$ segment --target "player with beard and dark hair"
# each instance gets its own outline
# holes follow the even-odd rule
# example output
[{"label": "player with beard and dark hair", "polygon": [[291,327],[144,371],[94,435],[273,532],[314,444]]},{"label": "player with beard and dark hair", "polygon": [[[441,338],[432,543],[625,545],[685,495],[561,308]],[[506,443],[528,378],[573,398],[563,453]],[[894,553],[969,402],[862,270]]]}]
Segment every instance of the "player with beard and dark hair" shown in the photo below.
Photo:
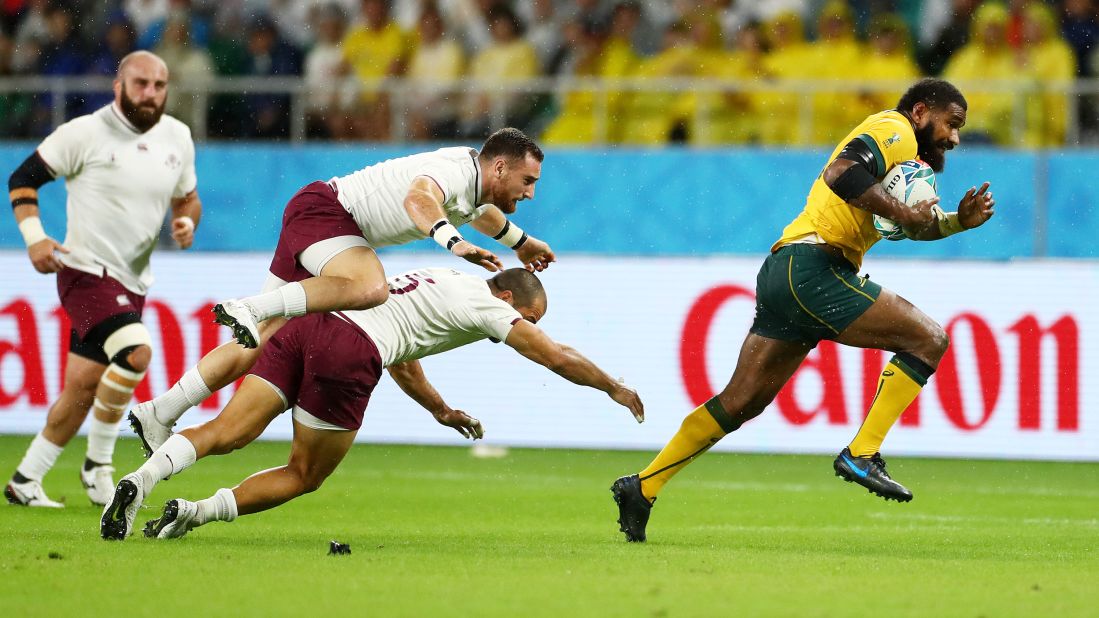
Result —
[{"label": "player with beard and dark hair", "polygon": [[[59,298],[72,326],[62,392],[48,412],[45,429],[35,437],[4,491],[9,503],[31,506],[59,507],[63,505],[48,498],[40,482],[93,408],[81,480],[92,502],[104,506],[113,494],[112,461],[119,422],[152,357],[151,337],[140,320],[146,292],[153,279],[148,264],[167,210],[173,211],[172,236],[182,248],[190,247],[201,211],[194,165],[194,147],[188,127],[175,119],[164,115],[169,73],[161,58],[141,50],[122,58],[114,84],[114,101],[110,105],[61,125],[12,173],[9,181],[10,199],[33,266],[40,274],[56,273]],[[67,193],[67,233],[63,245],[47,235],[39,218],[38,188],[59,177],[65,178]]]},{"label": "player with beard and dark hair", "polygon": [[231,328],[239,345],[231,341],[210,351],[162,395],[134,407],[128,419],[149,454],[171,435],[171,428],[186,411],[246,373],[259,357],[264,342],[293,317],[339,310],[363,310],[386,303],[390,293],[376,249],[430,238],[454,256],[494,272],[503,268],[499,257],[464,238],[458,228],[466,224],[512,250],[527,270],[542,271],[557,259],[548,244],[523,231],[508,219],[521,201],[533,199],[545,153],[519,129],[503,128],[490,135],[479,150],[465,147],[449,147],[379,162],[343,176],[315,181],[301,188],[288,202],[283,213],[281,229],[264,287],[259,294],[214,305],[215,320]]},{"label": "player with beard and dark hair", "polygon": [[812,186],[804,209],[773,246],[757,278],[756,317],[743,344],[734,374],[725,389],[691,413],[671,440],[644,471],[618,479],[611,488],[619,509],[619,524],[628,541],[644,541],[651,505],[664,484],[687,464],[744,423],[762,413],[820,340],[832,340],[848,346],[889,350],[896,354],[881,373],[877,394],[857,435],[833,462],[836,474],[882,497],[904,502],[913,499],[910,491],[890,477],[878,451],[888,430],[921,390],[947,349],[949,338],[941,326],[900,296],[857,274],[864,254],[880,237],[871,220],[875,213],[901,224],[910,239],[934,240],[983,225],[993,214],[994,201],[986,183],[965,193],[955,213],[943,213],[936,198],[908,206],[889,195],[879,183],[892,167],[917,155],[938,171],[943,169],[946,152],[959,144],[959,129],[966,123],[966,100],[954,86],[940,79],[925,79],[912,86],[901,99],[898,108],[869,116],[841,142]]}]

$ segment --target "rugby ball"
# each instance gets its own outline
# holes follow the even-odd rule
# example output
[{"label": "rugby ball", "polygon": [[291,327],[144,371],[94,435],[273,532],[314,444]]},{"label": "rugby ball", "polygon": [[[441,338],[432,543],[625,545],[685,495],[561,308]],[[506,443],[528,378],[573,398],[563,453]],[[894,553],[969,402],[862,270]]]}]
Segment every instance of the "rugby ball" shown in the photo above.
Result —
[{"label": "rugby ball", "polygon": [[[921,201],[934,198],[937,194],[936,175],[929,165],[919,160],[909,160],[898,164],[887,173],[881,184],[886,192],[910,207]],[[873,214],[873,225],[882,238],[888,240],[901,240],[907,237],[901,226],[890,219]]]}]

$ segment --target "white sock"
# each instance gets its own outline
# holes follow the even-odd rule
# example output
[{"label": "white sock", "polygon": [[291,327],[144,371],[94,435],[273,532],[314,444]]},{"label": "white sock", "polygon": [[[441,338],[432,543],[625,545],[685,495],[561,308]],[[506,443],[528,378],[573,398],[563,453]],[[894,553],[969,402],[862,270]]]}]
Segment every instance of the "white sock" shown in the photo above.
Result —
[{"label": "white sock", "polygon": [[306,314],[307,301],[305,289],[300,282],[293,282],[276,289],[282,296],[284,307],[283,315],[286,317],[296,317]]},{"label": "white sock", "polygon": [[258,323],[275,316],[294,317],[306,314],[306,293],[300,282],[291,282],[272,291],[241,299],[248,306]]},{"label": "white sock", "polygon": [[156,483],[182,471],[194,464],[197,459],[197,454],[193,444],[185,437],[180,434],[174,434],[136,471],[142,475],[145,486],[145,493],[148,494]]},{"label": "white sock", "polygon": [[196,366],[189,369],[168,391],[152,400],[154,417],[160,422],[170,427],[188,410],[192,407],[198,406],[212,394],[209,388],[203,380]]},{"label": "white sock", "polygon": [[237,506],[235,496],[231,489],[222,488],[209,498],[197,501],[198,512],[196,525],[200,525],[214,521],[233,521],[238,515]]},{"label": "white sock", "polygon": [[64,448],[54,444],[45,438],[40,432],[33,440],[23,459],[16,469],[18,473],[31,480],[41,481],[55,463]]},{"label": "white sock", "polygon": [[96,418],[93,413],[90,417],[86,458],[98,464],[108,464],[112,463],[115,444],[119,433],[118,429],[121,421],[105,422]]}]

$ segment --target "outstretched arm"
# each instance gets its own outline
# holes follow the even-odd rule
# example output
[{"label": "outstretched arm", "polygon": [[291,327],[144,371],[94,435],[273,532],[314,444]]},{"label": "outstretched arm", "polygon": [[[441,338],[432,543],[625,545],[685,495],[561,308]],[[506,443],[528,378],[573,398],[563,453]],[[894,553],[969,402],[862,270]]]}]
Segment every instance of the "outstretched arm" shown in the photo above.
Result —
[{"label": "outstretched arm", "polygon": [[529,235],[513,223],[494,205],[489,205],[481,215],[470,224],[482,234],[491,237],[516,252],[517,257],[528,270],[541,272],[547,268],[551,262],[555,262],[555,256],[548,244]]},{"label": "outstretched arm", "polygon": [[13,208],[13,213],[28,249],[28,255],[36,271],[45,274],[60,271],[63,267],[55,252],[69,253],[67,249],[46,234],[39,217],[38,190],[41,186],[53,179],[53,173],[36,151],[30,155],[9,177],[9,195]]},{"label": "outstretched arm", "polygon": [[414,224],[421,232],[435,240],[438,244],[458,257],[483,267],[492,273],[502,269],[502,263],[496,255],[465,240],[454,226],[448,222],[443,206],[445,196],[436,181],[427,176],[417,176],[412,182],[403,204],[406,211]]},{"label": "outstretched arm", "polygon": [[187,249],[192,245],[194,238],[194,232],[201,218],[202,210],[202,205],[196,190],[181,198],[173,198],[171,204],[173,216],[171,233],[173,238],[181,249]]},{"label": "outstretched arm", "polygon": [[389,366],[388,371],[403,392],[431,413],[440,424],[453,428],[463,436],[475,439],[482,438],[484,434],[483,427],[479,421],[460,410],[453,409],[446,405],[440,394],[428,381],[418,360],[405,362]]},{"label": "outstretched arm", "polygon": [[636,420],[640,423],[644,421],[644,407],[636,392],[617,381],[576,350],[552,340],[541,330],[529,322],[522,320],[514,325],[506,338],[505,343],[527,358],[546,367],[571,382],[606,392],[613,400],[629,409]]}]

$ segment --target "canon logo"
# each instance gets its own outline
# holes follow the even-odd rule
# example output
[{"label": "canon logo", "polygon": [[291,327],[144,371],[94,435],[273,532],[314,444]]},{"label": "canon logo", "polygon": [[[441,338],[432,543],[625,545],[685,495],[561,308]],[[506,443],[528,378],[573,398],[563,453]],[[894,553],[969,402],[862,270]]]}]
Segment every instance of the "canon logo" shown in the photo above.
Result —
[{"label": "canon logo", "polygon": [[[17,298],[0,310],[0,319],[14,320],[17,327],[15,338],[0,339],[0,365],[5,369],[5,375],[21,375],[21,384],[11,384],[0,380],[0,411],[23,399],[31,406],[47,406],[58,394],[48,392],[43,354],[46,345],[58,345],[56,356],[58,364],[56,375],[63,375],[68,353],[70,326],[68,315],[57,305],[48,314],[57,322],[58,332],[63,334],[55,341],[43,342],[40,337],[40,328],[32,302],[23,298]],[[145,306],[146,325],[158,325],[159,335],[150,372],[163,371],[163,383],[172,384],[180,378],[185,370],[185,340],[183,328],[177,311],[163,302],[151,300]],[[220,326],[210,319],[213,302],[208,302],[185,316],[199,325],[199,354],[204,354],[221,343]],[[145,401],[153,397],[147,376],[135,390],[134,396],[136,401]],[[202,404],[201,408],[207,410],[219,410],[220,394],[216,393]]]}]

